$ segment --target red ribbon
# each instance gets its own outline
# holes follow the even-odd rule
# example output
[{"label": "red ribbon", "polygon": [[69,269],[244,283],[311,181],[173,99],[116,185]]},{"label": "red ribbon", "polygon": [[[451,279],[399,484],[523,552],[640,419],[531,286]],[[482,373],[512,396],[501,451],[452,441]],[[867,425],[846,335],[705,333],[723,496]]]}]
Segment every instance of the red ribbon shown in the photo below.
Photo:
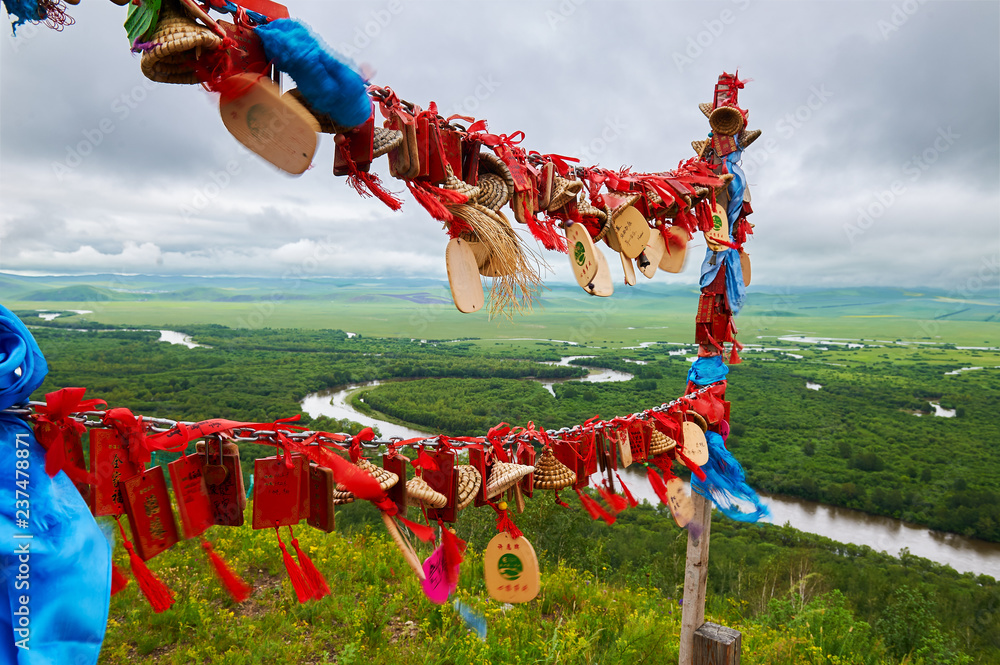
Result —
[{"label": "red ribbon", "polygon": [[51,477],[55,476],[60,470],[64,470],[81,481],[93,484],[94,480],[92,475],[86,474],[86,470],[73,466],[65,467],[65,449],[67,436],[81,436],[86,430],[85,426],[71,418],[71,414],[95,409],[99,405],[106,405],[106,401],[99,399],[82,400],[86,388],[68,387],[46,394],[46,403],[35,408],[37,415],[35,429],[36,440],[47,450],[45,468],[46,473]]}]

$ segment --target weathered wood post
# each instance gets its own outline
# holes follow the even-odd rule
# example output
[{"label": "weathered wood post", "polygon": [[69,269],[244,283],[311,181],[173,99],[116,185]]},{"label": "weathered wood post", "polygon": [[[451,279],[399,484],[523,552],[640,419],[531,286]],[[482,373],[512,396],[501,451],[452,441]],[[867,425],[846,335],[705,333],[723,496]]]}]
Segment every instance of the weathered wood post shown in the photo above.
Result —
[{"label": "weathered wood post", "polygon": [[705,623],[695,632],[693,649],[694,653],[693,665],[740,665],[741,635],[739,631],[713,623]]},{"label": "weathered wood post", "polygon": [[702,528],[699,537],[695,538],[689,530],[686,558],[681,630],[679,650],[679,665],[694,665],[694,646],[695,632],[704,624],[704,616],[707,579],[712,503],[700,495],[694,494],[693,498],[694,508],[694,516],[691,522],[695,529]]}]

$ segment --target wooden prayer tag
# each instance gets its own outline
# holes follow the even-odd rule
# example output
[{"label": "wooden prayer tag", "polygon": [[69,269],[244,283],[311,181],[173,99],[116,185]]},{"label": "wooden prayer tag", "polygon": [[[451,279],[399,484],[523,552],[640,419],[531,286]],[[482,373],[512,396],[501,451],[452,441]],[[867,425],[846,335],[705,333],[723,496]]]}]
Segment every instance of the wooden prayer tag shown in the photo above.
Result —
[{"label": "wooden prayer tag", "polygon": [[90,468],[96,479],[91,495],[91,511],[95,516],[108,515],[121,515],[125,513],[121,482],[141,472],[140,466],[132,463],[129,459],[126,445],[113,429],[91,429],[89,434],[90,438]]},{"label": "wooden prayer tag", "polygon": [[538,207],[542,210],[547,210],[549,206],[554,183],[555,167],[554,163],[550,162],[546,162],[542,167],[538,185]]},{"label": "wooden prayer tag", "polygon": [[608,297],[612,295],[614,290],[613,281],[608,263],[603,253],[595,248],[594,252],[598,269],[589,288],[583,287],[592,295],[603,297]]},{"label": "wooden prayer tag", "polygon": [[500,532],[490,541],[483,556],[485,582],[489,595],[498,602],[515,603],[528,602],[537,596],[540,586],[540,578],[538,561],[533,547],[523,536],[513,540],[507,532]]},{"label": "wooden prayer tag", "polygon": [[396,178],[402,178],[406,176],[410,169],[409,147],[407,141],[407,133],[405,123],[406,118],[399,112],[397,111],[392,113],[385,123],[386,128],[397,130],[401,132],[403,136],[403,142],[397,147],[389,151],[388,156],[390,175]]},{"label": "wooden prayer tag", "polygon": [[203,473],[209,497],[212,502],[215,524],[226,526],[241,526],[244,522],[244,509],[246,505],[246,493],[244,488],[238,448],[235,444],[209,437],[207,447],[205,442],[197,442],[196,451],[201,457],[203,465]]},{"label": "wooden prayer tag", "polygon": [[678,526],[682,528],[686,526],[694,517],[694,506],[691,496],[682,480],[675,477],[666,482],[666,487],[668,498],[668,507]]},{"label": "wooden prayer tag", "polygon": [[178,534],[168,493],[162,466],[156,466],[122,482],[125,507],[132,533],[136,552],[143,561],[147,561],[178,542]]},{"label": "wooden prayer tag", "polygon": [[295,525],[300,521],[299,502],[301,486],[300,465],[293,463],[290,467],[286,465],[285,459],[276,456],[255,460],[254,500],[252,525],[254,529],[260,529]]},{"label": "wooden prayer tag", "polygon": [[[536,452],[532,446],[525,446],[524,450],[519,450],[517,454],[517,463],[528,466],[535,466],[536,456]],[[525,476],[520,482],[520,488],[524,496],[533,497],[534,481],[534,474],[532,473]]]},{"label": "wooden prayer tag", "polygon": [[231,60],[231,69],[248,73],[261,74],[265,73],[269,67],[269,61],[264,52],[262,43],[258,35],[250,28],[245,28],[226,21],[218,21],[218,25],[225,31],[227,38],[233,40],[235,47],[228,50],[228,54]]},{"label": "wooden prayer tag", "polygon": [[[77,469],[84,475],[87,471],[87,465],[82,446],[81,435],[73,431],[66,431],[63,435],[65,462],[64,467],[71,479],[76,475],[69,471],[70,467]],[[86,503],[90,505],[91,486],[85,482],[78,482],[74,480],[74,485]],[[43,436],[51,429],[55,428],[55,424],[45,422],[38,424],[38,432]]]},{"label": "wooden prayer tag", "polygon": [[624,281],[627,286],[634,286],[636,283],[636,276],[634,267],[628,257],[624,254],[619,254],[624,274]]},{"label": "wooden prayer tag", "polygon": [[[426,117],[421,117],[416,120],[416,142],[419,167],[417,174],[412,177],[423,180],[428,180],[430,175],[430,145],[431,125],[430,120]],[[412,165],[412,151],[411,153],[411,167]]]},{"label": "wooden prayer tag", "polygon": [[686,256],[686,249],[688,242],[688,234],[686,230],[677,226],[668,226],[667,233],[670,238],[666,243],[664,252],[659,262],[659,268],[667,272],[674,273],[680,273],[683,269]]},{"label": "wooden prayer tag", "polygon": [[336,485],[331,469],[312,464],[309,467],[309,493],[310,511],[307,523],[313,527],[329,533],[335,531],[335,513],[333,501],[333,491]]},{"label": "wooden prayer tag", "polygon": [[235,88],[247,91],[235,98],[223,95],[220,101],[220,113],[225,126],[236,139],[249,149],[280,169],[292,174],[301,174],[309,167],[315,152],[320,128],[317,120],[294,98],[281,96],[279,87],[271,81],[253,74],[238,74],[228,80]]},{"label": "wooden prayer tag", "polygon": [[709,452],[707,443],[704,432],[697,423],[687,421],[683,423],[683,445],[682,452],[686,457],[699,466],[702,466],[708,462],[709,458]]},{"label": "wooden prayer tag", "polygon": [[461,238],[454,238],[449,241],[446,250],[446,261],[449,283],[455,305],[460,312],[469,313],[478,311],[483,307],[485,300],[476,257],[469,243]]},{"label": "wooden prayer tag", "polygon": [[474,448],[468,448],[469,464],[476,468],[483,480],[480,484],[479,490],[473,503],[474,507],[481,507],[487,505],[486,490],[487,483],[484,481],[487,479],[491,464],[487,465],[486,454],[483,450]]},{"label": "wooden prayer tag", "polygon": [[454,522],[456,518],[457,494],[458,485],[457,472],[455,465],[454,453],[447,451],[435,450],[428,451],[428,455],[435,461],[438,467],[437,469],[424,469],[422,475],[425,482],[435,491],[440,493],[446,497],[448,501],[447,505],[441,509],[427,508],[428,519],[433,521],[439,518],[446,522]]},{"label": "wooden prayer tag", "polygon": [[618,447],[619,455],[623,469],[631,465],[633,461],[631,450],[631,445],[628,428],[622,427],[617,431],[616,442]]},{"label": "wooden prayer tag", "polygon": [[622,253],[630,259],[637,257],[644,249],[649,240],[650,228],[640,212],[632,206],[628,206],[616,216],[613,215],[612,224]]},{"label": "wooden prayer tag", "polygon": [[299,508],[298,516],[300,521],[309,517],[311,513],[309,460],[304,455],[297,453],[292,454],[293,462],[298,468],[297,472],[300,479]]},{"label": "wooden prayer tag", "polygon": [[744,285],[749,287],[751,280],[751,264],[749,255],[745,252],[741,250],[739,253],[740,255],[740,262]]},{"label": "wooden prayer tag", "polygon": [[196,456],[183,456],[168,464],[168,468],[172,486],[177,503],[179,515],[184,537],[189,538],[197,537],[215,523],[213,507],[203,477],[201,460]]},{"label": "wooden prayer tag", "polygon": [[714,251],[723,251],[727,249],[726,245],[721,245],[719,241],[730,242],[728,219],[726,212],[718,203],[712,213],[713,228],[703,233],[709,248]]},{"label": "wooden prayer tag", "polygon": [[405,517],[407,510],[407,498],[406,489],[407,473],[409,465],[409,460],[403,456],[397,453],[388,453],[383,455],[383,469],[397,475],[399,479],[395,485],[387,491],[389,497],[396,505],[399,514]]},{"label": "wooden prayer tag", "polygon": [[566,235],[569,259],[574,276],[579,285],[587,291],[597,274],[598,266],[597,252],[590,234],[582,224],[571,224],[566,230]]},{"label": "wooden prayer tag", "polygon": [[374,157],[373,147],[374,131],[374,115],[371,115],[365,123],[344,134],[338,134],[334,137],[336,142],[333,170],[334,176],[346,176],[352,174],[348,163],[347,156],[349,155],[359,172],[368,172]]},{"label": "wooden prayer tag", "polygon": [[636,264],[642,274],[649,279],[653,278],[666,250],[666,245],[662,233],[657,229],[653,229],[650,235],[650,238],[642,254],[636,258]]}]

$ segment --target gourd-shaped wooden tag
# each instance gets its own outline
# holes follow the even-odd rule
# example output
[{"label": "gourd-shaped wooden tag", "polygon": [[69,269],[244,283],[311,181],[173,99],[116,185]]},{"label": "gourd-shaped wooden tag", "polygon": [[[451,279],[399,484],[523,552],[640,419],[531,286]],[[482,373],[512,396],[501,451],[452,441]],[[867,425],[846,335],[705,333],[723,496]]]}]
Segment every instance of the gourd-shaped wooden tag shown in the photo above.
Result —
[{"label": "gourd-shaped wooden tag", "polygon": [[474,252],[467,241],[460,238],[454,238],[449,241],[446,250],[446,260],[449,283],[455,305],[458,310],[464,313],[472,313],[480,310],[484,304],[484,295],[479,273],[479,269]]},{"label": "gourd-shaped wooden tag", "polygon": [[665,250],[659,262],[659,268],[667,272],[674,273],[680,273],[683,269],[685,263],[686,253],[686,249],[689,239],[688,232],[683,228],[676,226],[671,226],[667,228],[667,234],[670,238],[666,242]]},{"label": "gourd-shaped wooden tag", "polygon": [[636,260],[636,264],[642,274],[648,279],[652,279],[656,272],[658,266],[666,250],[666,245],[662,233],[657,229],[653,229],[645,249]]},{"label": "gourd-shaped wooden tag", "polygon": [[683,423],[683,454],[690,460],[701,467],[709,461],[709,452],[707,442],[703,431],[696,422],[687,421]]},{"label": "gourd-shaped wooden tag", "polygon": [[728,248],[724,245],[720,244],[720,241],[730,242],[728,218],[724,208],[717,203],[712,213],[713,228],[704,233],[709,248],[714,251],[722,251]]},{"label": "gourd-shaped wooden tag", "polygon": [[628,206],[617,215],[613,215],[612,224],[621,252],[630,259],[636,258],[644,249],[649,239],[650,229],[647,222],[640,212],[634,206]]},{"label": "gourd-shaped wooden tag", "polygon": [[270,80],[254,74],[237,74],[226,81],[232,88],[243,93],[237,96],[223,94],[220,100],[220,113],[225,126],[236,139],[249,149],[280,169],[292,174],[301,174],[309,167],[316,149],[320,127],[318,121],[294,98],[281,96],[279,87]]},{"label": "gourd-shaped wooden tag", "polygon": [[694,513],[694,506],[691,496],[682,480],[675,477],[666,482],[666,486],[668,501],[668,507],[671,513],[679,527],[683,528],[693,519]]},{"label": "gourd-shaped wooden tag", "polygon": [[483,556],[485,582],[489,595],[498,602],[515,603],[528,602],[537,596],[540,586],[540,577],[538,561],[534,549],[528,540],[522,536],[514,539],[506,532],[500,532],[489,543]]},{"label": "gourd-shaped wooden tag", "polygon": [[608,263],[603,253],[595,248],[594,253],[597,265],[597,271],[590,285],[584,287],[586,291],[592,295],[603,297],[608,297],[612,295],[614,290],[613,281]]},{"label": "gourd-shaped wooden tag", "polygon": [[566,230],[566,234],[569,258],[574,276],[579,285],[586,289],[593,282],[598,270],[597,252],[590,234],[582,224],[572,224]]},{"label": "gourd-shaped wooden tag", "polygon": [[744,285],[749,287],[751,280],[751,264],[749,255],[745,252],[741,250],[740,253],[740,262]]},{"label": "gourd-shaped wooden tag", "polygon": [[634,267],[632,264],[630,259],[624,254],[619,254],[624,272],[624,281],[627,286],[634,286],[636,283],[636,276]]}]

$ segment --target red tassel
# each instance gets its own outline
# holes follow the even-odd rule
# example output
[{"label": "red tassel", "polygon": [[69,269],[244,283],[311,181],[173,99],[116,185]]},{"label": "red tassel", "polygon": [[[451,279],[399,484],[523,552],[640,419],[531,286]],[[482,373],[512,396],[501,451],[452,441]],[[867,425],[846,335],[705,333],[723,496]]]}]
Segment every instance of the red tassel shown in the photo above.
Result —
[{"label": "red tassel", "polygon": [[446,205],[456,205],[468,202],[468,197],[456,191],[432,187],[425,183],[417,183],[408,179],[406,183],[408,188],[415,198],[428,212],[434,218],[443,222],[452,223],[455,219]]},{"label": "red tassel", "polygon": [[129,584],[129,580],[118,566],[112,562],[112,578],[111,595],[113,596],[124,589]]},{"label": "red tassel", "polygon": [[467,544],[446,528],[441,524],[442,544],[444,548],[444,562],[446,578],[449,585],[457,584],[460,570],[460,565],[463,560],[463,555]]},{"label": "red tassel", "polygon": [[202,539],[201,544],[203,548],[208,554],[211,563],[217,576],[228,593],[235,602],[243,602],[249,598],[253,588],[249,585],[232,570],[221,556],[215,552],[212,545],[209,541]]},{"label": "red tassel", "polygon": [[624,510],[628,507],[628,503],[625,498],[608,490],[603,487],[598,487],[598,491],[600,495],[604,500],[612,511],[616,514]]},{"label": "red tassel", "polygon": [[330,594],[330,589],[323,575],[316,567],[309,556],[300,548],[298,540],[294,536],[291,525],[290,528],[291,541],[296,552],[299,564],[306,578],[313,587],[315,591],[314,598],[318,600]]},{"label": "red tassel", "polygon": [[344,152],[351,172],[348,178],[348,184],[363,197],[369,197],[373,195],[393,211],[399,211],[402,207],[402,202],[395,195],[384,188],[377,174],[358,170],[356,165],[346,150]]},{"label": "red tassel", "polygon": [[122,531],[123,543],[129,554],[131,571],[145,597],[146,597],[155,613],[160,613],[170,608],[174,602],[173,594],[167,586],[147,567],[145,563],[134,550],[133,544],[125,538],[123,529],[119,520],[119,527]]},{"label": "red tassel", "polygon": [[705,482],[707,479],[705,472],[695,463],[687,457],[680,450],[676,450],[676,457],[682,461],[688,468],[700,481]]},{"label": "red tassel", "polygon": [[616,471],[615,475],[618,481],[622,488],[622,490],[629,505],[633,508],[637,507],[639,505],[638,503],[630,491],[624,483],[620,477],[620,476]]},{"label": "red tassel", "polygon": [[289,553],[284,543],[281,539],[280,534],[276,526],[275,530],[280,548],[282,552],[282,558],[298,600],[301,603],[305,603],[315,595],[315,590],[310,584],[303,572]]},{"label": "red tassel", "polygon": [[729,364],[739,364],[742,362],[738,354],[738,350],[735,344],[732,347],[731,352],[729,358]]},{"label": "red tassel", "polygon": [[665,484],[663,480],[653,467],[647,466],[647,477],[654,492],[662,503],[669,506],[669,501]]},{"label": "red tassel", "polygon": [[423,525],[409,520],[396,513],[396,518],[412,531],[417,538],[425,542],[434,542],[434,532],[429,526]]},{"label": "red tassel", "polygon": [[554,494],[555,503],[565,508],[569,508],[569,505],[560,499],[557,490]]},{"label": "red tassel", "polygon": [[577,488],[576,491],[584,508],[594,520],[600,518],[610,525],[616,521],[616,517],[608,512],[590,497],[584,494]]},{"label": "red tassel", "polygon": [[497,504],[492,502],[488,504],[494,509],[498,516],[496,526],[498,532],[506,532],[513,539],[519,538],[524,535],[511,519],[507,510],[501,510]]},{"label": "red tassel", "polygon": [[528,218],[527,225],[534,238],[540,242],[546,249],[565,253],[567,249],[565,238],[556,232],[554,224],[551,220],[541,221],[532,216]]}]

